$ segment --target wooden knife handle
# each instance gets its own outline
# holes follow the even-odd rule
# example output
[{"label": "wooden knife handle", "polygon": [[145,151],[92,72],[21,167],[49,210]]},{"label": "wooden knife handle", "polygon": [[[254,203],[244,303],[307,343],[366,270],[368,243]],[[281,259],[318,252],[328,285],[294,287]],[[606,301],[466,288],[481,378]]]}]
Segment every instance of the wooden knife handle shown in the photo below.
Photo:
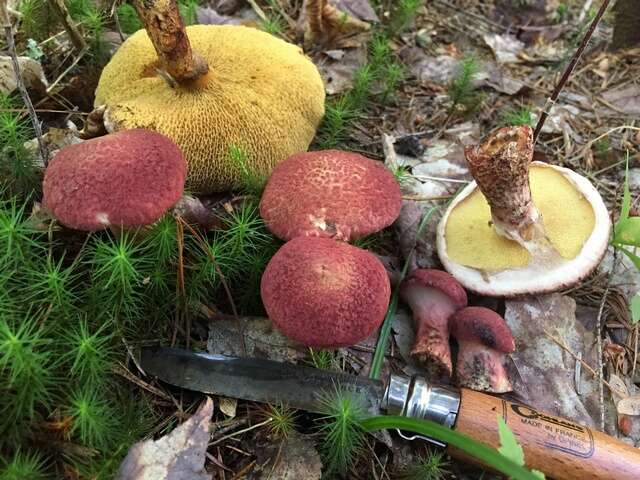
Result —
[{"label": "wooden knife handle", "polygon": [[[460,407],[454,429],[477,440],[497,448],[499,444],[497,414],[502,415],[517,438],[524,451],[526,467],[541,471],[549,478],[560,480],[640,480],[640,449],[624,443],[608,435],[579,425],[567,420],[542,413],[523,405],[508,402],[489,395],[462,388]],[[455,457],[469,458],[454,448],[449,447],[449,453]]]}]

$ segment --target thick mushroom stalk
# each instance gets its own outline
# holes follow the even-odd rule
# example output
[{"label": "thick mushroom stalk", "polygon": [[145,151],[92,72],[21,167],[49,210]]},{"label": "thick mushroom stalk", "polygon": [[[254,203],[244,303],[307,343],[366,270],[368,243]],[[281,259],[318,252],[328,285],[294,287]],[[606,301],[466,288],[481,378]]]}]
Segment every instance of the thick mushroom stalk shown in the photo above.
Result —
[{"label": "thick mushroom stalk", "polygon": [[161,69],[168,73],[172,79],[181,84],[186,83],[192,83],[208,72],[208,64],[198,53],[193,50],[187,36],[185,26],[180,14],[176,0],[134,0],[134,5],[140,18],[157,53],[159,58]]},{"label": "thick mushroom stalk", "polygon": [[526,249],[535,257],[542,260],[544,257],[560,261],[559,255],[547,238],[540,213],[533,203],[529,181],[529,168],[533,158],[533,135],[531,127],[526,126],[504,127],[493,133],[480,145],[469,147],[465,150],[465,155],[474,179],[490,205],[492,220],[496,233],[517,242]]},{"label": "thick mushroom stalk", "polygon": [[513,390],[505,366],[506,354],[511,353],[515,350],[515,342],[508,326],[502,317],[492,310],[482,307],[468,307],[458,311],[451,317],[450,322],[451,333],[458,343],[459,349],[456,364],[456,374],[459,385],[476,390],[498,393],[503,393]]},{"label": "thick mushroom stalk", "polygon": [[408,279],[404,281],[400,291],[402,298],[410,307],[413,313],[415,338],[410,354],[434,376],[445,376],[450,377],[452,372],[452,364],[449,343],[449,319],[457,310],[466,306],[467,302],[466,293],[459,283],[450,275],[443,271],[427,269],[419,269],[414,271]]}]

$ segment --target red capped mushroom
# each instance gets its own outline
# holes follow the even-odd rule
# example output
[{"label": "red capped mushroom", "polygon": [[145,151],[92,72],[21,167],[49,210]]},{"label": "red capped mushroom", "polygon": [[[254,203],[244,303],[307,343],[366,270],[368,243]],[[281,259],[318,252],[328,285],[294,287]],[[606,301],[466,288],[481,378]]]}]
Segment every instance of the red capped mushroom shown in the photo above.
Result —
[{"label": "red capped mushroom", "polygon": [[515,351],[515,344],[511,331],[503,318],[495,312],[487,308],[481,307],[467,307],[456,312],[450,319],[450,327],[452,336],[457,340],[459,348],[456,364],[456,374],[459,385],[476,390],[503,393],[512,390],[512,386],[505,368],[505,355]]},{"label": "red capped mushroom", "polygon": [[433,374],[451,376],[452,370],[452,365],[449,341],[449,318],[458,310],[467,306],[467,296],[461,285],[447,272],[433,269],[416,269],[402,284],[400,294],[403,300],[410,306],[413,313],[414,327],[416,334],[411,354]]},{"label": "red capped mushroom", "polygon": [[143,129],[134,129],[111,134],[62,148],[51,161],[45,173],[43,188],[43,206],[55,216],[59,222],[68,227],[80,230],[95,231],[110,227],[134,228],[151,224],[158,220],[182,195],[186,173],[186,165],[181,151],[170,139],[158,133]]},{"label": "red capped mushroom", "polygon": [[399,215],[401,204],[401,194],[399,186],[392,173],[387,170],[381,162],[375,161],[358,154],[334,150],[297,153],[275,167],[267,183],[260,204],[261,215],[270,231],[283,240],[289,240],[298,236],[314,236],[332,238],[336,240],[350,241],[380,230],[391,224]]},{"label": "red capped mushroom", "polygon": [[383,321],[390,298],[390,283],[384,266],[373,254],[348,244],[329,239],[303,236],[295,238],[284,245],[272,258],[266,268],[261,281],[261,297],[269,317],[277,328],[285,335],[307,346],[331,348],[352,345],[368,337]]}]

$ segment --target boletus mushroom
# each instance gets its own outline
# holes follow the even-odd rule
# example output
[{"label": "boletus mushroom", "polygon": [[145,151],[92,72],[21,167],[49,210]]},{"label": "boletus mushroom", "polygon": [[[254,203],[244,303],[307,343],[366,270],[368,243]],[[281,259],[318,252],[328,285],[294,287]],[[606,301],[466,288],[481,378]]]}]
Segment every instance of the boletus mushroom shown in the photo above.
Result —
[{"label": "boletus mushroom", "polygon": [[476,390],[503,393],[513,389],[505,366],[506,354],[511,353],[515,350],[515,343],[509,327],[501,316],[488,308],[480,307],[466,307],[456,312],[450,319],[450,327],[452,336],[456,339],[459,348],[456,363],[456,376],[458,385]]},{"label": "boletus mushroom", "polygon": [[87,231],[101,230],[109,227],[131,229],[152,224],[179,200],[183,192],[186,173],[186,164],[180,149],[168,138],[156,132],[142,129],[134,129],[107,135],[64,147],[57,152],[46,169],[43,184],[43,207],[48,211],[62,224],[70,228]]},{"label": "boletus mushroom", "polygon": [[235,25],[196,25],[185,28],[175,0],[133,0],[134,5],[146,29],[134,33],[121,46],[103,70],[96,92],[95,107],[105,105],[104,122],[108,132],[141,127],[155,130],[171,138],[183,150],[188,166],[187,186],[193,193],[209,193],[238,186],[243,169],[229,160],[232,146],[243,149],[247,157],[247,167],[258,174],[268,175],[276,164],[296,152],[307,150],[324,112],[324,86],[318,70],[299,47],[254,28]]},{"label": "boletus mushroom", "polygon": [[280,248],[267,265],[261,280],[261,297],[268,316],[274,324],[284,335],[310,347],[333,348],[353,345],[369,336],[383,321],[390,297],[390,283],[384,266],[373,254],[345,243],[323,238],[301,236],[293,239]]},{"label": "boletus mushroom", "polygon": [[347,242],[378,231],[393,223],[399,214],[401,205],[401,194],[399,185],[391,172],[381,163],[358,154],[335,150],[324,150],[294,154],[275,168],[266,185],[260,204],[260,213],[270,231],[283,240],[289,240],[302,235],[330,238]]},{"label": "boletus mushroom", "polygon": [[467,306],[467,295],[460,284],[448,273],[440,270],[430,269],[417,269],[402,283],[400,291],[401,298],[409,305],[413,313],[415,338],[410,354],[433,375],[450,377],[452,373],[452,365],[449,341],[449,318],[458,310]]},{"label": "boletus mushroom", "polygon": [[480,145],[466,148],[465,154],[474,180],[451,203],[438,226],[437,239],[438,254],[444,266],[465,288],[482,295],[503,297],[550,292],[571,286],[586,276],[598,265],[607,247],[611,225],[608,212],[599,193],[586,178],[569,169],[533,161],[533,144],[532,131],[529,126],[504,127],[493,133]]}]

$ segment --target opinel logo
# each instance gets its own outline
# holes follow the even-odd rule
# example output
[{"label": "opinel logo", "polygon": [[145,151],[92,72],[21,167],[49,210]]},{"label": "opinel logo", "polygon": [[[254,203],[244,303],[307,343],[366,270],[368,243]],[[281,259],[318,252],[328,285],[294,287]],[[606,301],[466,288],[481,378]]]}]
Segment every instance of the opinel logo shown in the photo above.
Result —
[{"label": "opinel logo", "polygon": [[524,405],[512,404],[511,409],[517,414],[522,417],[531,419],[540,420],[552,424],[574,430],[581,433],[585,433],[586,429],[579,425],[554,417],[544,414]]},{"label": "opinel logo", "polygon": [[[590,429],[568,421],[545,414],[525,405],[508,403],[503,401],[503,415],[506,421],[509,409],[516,414],[520,422],[537,430],[539,442],[546,447],[552,449],[564,452],[568,454],[583,458],[590,458],[594,454],[595,446],[593,435]],[[510,422],[514,421],[512,414]]]}]

